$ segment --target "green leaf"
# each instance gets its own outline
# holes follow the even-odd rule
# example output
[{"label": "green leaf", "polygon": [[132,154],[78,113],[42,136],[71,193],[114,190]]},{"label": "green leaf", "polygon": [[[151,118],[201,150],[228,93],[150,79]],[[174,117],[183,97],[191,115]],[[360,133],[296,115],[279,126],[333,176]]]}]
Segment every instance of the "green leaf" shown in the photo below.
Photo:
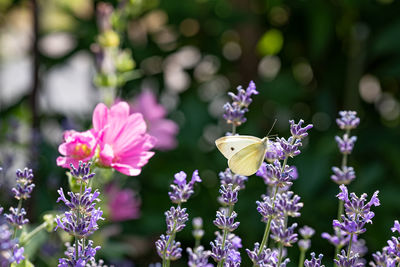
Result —
[{"label": "green leaf", "polygon": [[20,263],[19,264],[15,263],[13,263],[12,262],[11,267],[34,267],[34,265],[28,260],[26,259],[24,260]]}]

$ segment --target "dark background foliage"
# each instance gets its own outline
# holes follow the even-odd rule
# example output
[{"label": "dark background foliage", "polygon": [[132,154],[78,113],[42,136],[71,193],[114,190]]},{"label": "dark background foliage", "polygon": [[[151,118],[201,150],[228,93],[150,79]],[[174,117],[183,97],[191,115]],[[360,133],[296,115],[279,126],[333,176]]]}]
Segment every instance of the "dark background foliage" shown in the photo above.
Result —
[{"label": "dark background foliage", "polygon": [[[139,267],[158,260],[153,243],[166,228],[164,213],[170,205],[167,193],[174,174],[181,170],[189,173],[198,168],[203,182],[187,205],[190,218],[200,216],[204,219],[206,234],[202,242],[207,248],[217,228],[212,224],[217,208],[218,173],[226,168],[226,162],[214,147],[212,141],[229,129],[220,116],[223,103],[228,100],[225,93],[254,79],[260,94],[255,96],[245,123],[237,132],[261,137],[267,133],[276,118],[278,122],[271,133],[286,137],[290,134],[288,119],[303,120],[314,125],[300,155],[289,163],[298,167],[299,177],[291,189],[301,196],[304,203],[301,217],[295,220],[300,224],[312,226],[317,232],[312,241],[312,251],[325,254],[325,263],[329,265],[335,249],[319,236],[323,232],[332,232],[332,219],[336,218],[338,188],[330,179],[331,167],[340,164],[341,158],[333,137],[341,133],[334,122],[339,110],[356,110],[361,118],[361,125],[353,132],[358,138],[355,149],[349,160],[349,165],[354,166],[357,178],[348,188],[358,194],[379,191],[381,206],[374,209],[376,216],[364,235],[370,253],[380,250],[390,236],[390,228],[399,217],[400,163],[398,154],[400,150],[399,135],[400,109],[399,99],[400,65],[400,2],[388,0],[328,0],[265,1],[257,0],[208,0],[132,2],[127,22],[123,22],[122,47],[130,48],[138,69],[144,71],[142,76],[125,84],[118,92],[119,97],[129,100],[139,92],[144,83],[156,88],[160,96],[173,96],[169,117],[180,124],[179,145],[175,150],[157,153],[144,168],[141,176],[125,178],[116,174],[121,184],[138,191],[142,199],[142,216],[138,219],[121,223],[122,232],[108,241],[101,254],[105,259],[122,258],[133,260]],[[22,168],[17,162],[34,168],[37,185],[33,199],[29,204],[31,221],[38,223],[43,212],[56,209],[56,188],[67,185],[65,170],[56,166],[57,142],[45,135],[48,122],[59,130],[54,132],[57,140],[61,141],[61,130],[72,128],[83,130],[90,126],[91,110],[99,99],[91,82],[86,85],[91,94],[86,100],[88,113],[71,113],[32,106],[32,83],[28,83],[22,93],[7,101],[0,99],[0,132],[1,152],[0,164],[6,169],[1,175],[1,203],[8,203],[10,194],[7,181],[13,178],[6,166]],[[90,47],[96,40],[97,30],[94,10],[98,2],[77,1],[39,1],[39,39],[58,32],[65,32],[74,39],[74,46],[61,56],[53,57],[44,50],[39,50],[39,92],[44,95],[50,91],[44,89],[49,72],[55,68],[69,64],[71,58],[83,52],[93,57]],[[243,240],[243,247],[248,248],[261,241],[264,226],[254,204],[266,190],[261,179],[255,176],[249,179],[245,190],[240,193],[236,210],[241,224],[236,232]],[[7,31],[13,31],[20,24],[27,24],[25,58],[30,58],[32,1],[9,1],[1,1],[0,33],[4,40]],[[183,46],[195,49],[201,58],[195,65],[184,70],[189,80],[182,90],[174,90],[174,77],[170,85],[166,80],[168,64]],[[5,45],[1,49],[0,88],[2,95],[13,90],[7,83],[6,70],[13,58]],[[185,248],[193,245],[190,222],[185,230],[176,236]],[[159,28],[153,31],[140,28],[149,21],[150,14]],[[209,63],[206,77],[200,76],[198,68],[204,58]],[[297,262],[298,252],[296,246],[288,251],[294,267]],[[18,68],[11,79],[19,79],[28,69]],[[45,266],[44,256],[35,259],[38,266]],[[245,266],[250,265],[242,249]],[[73,92],[70,97],[74,100],[80,93]],[[68,82],[60,85],[69,92]],[[185,266],[184,259],[175,264]],[[31,132],[32,124],[38,130]]]}]

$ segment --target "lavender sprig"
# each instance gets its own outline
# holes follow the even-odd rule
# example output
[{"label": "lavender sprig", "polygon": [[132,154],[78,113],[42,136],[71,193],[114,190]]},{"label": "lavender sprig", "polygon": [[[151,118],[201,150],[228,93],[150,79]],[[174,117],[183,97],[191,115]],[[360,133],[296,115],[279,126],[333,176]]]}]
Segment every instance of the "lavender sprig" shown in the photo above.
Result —
[{"label": "lavender sprig", "polygon": [[93,191],[91,187],[86,187],[90,179],[94,178],[94,173],[90,173],[90,163],[86,165],[85,163],[80,162],[77,168],[71,165],[71,174],[75,180],[79,182],[80,186],[79,193],[68,192],[69,199],[66,197],[62,188],[58,190],[60,196],[57,200],[57,202],[62,201],[70,209],[61,216],[57,215],[55,219],[56,225],[55,230],[60,228],[75,238],[75,242],[72,246],[67,244],[67,249],[65,253],[66,258],[61,258],[60,257],[58,267],[80,266],[85,266],[95,261],[95,254],[100,248],[99,246],[93,247],[93,242],[86,239],[98,229],[98,220],[104,220],[101,209],[96,207],[96,205],[100,200],[99,198],[100,194],[98,190]]},{"label": "lavender sprig", "polygon": [[174,175],[174,184],[171,185],[171,191],[168,193],[172,203],[177,203],[178,207],[171,207],[169,211],[165,212],[166,217],[167,231],[166,230],[167,235],[161,235],[155,244],[158,255],[162,258],[162,263],[163,267],[169,266],[171,261],[178,260],[181,256],[182,249],[180,247],[180,242],[176,242],[175,239],[176,233],[184,229],[185,226],[188,219],[188,215],[186,212],[186,208],[181,208],[181,204],[186,202],[194,192],[194,186],[196,182],[201,182],[201,179],[198,174],[198,170],[195,170],[192,175],[191,181],[187,182],[187,177],[186,173],[182,171]]},{"label": "lavender sprig", "polygon": [[236,127],[246,122],[245,114],[248,110],[249,105],[252,103],[252,94],[257,95],[258,93],[254,82],[252,80],[245,91],[241,86],[237,87],[237,94],[230,92],[227,94],[232,98],[232,102],[230,104],[229,102],[224,105],[224,113],[223,117],[228,124],[232,124],[232,135],[236,134]]},{"label": "lavender sprig", "polygon": [[[308,250],[311,246],[311,242],[310,238],[315,234],[315,230],[309,226],[305,226],[301,228],[300,227],[299,232],[303,239],[302,239],[298,241],[298,245],[300,250],[299,263],[299,267],[303,267],[303,263],[306,264],[304,261],[305,255]],[[309,264],[314,264],[314,265],[306,265],[306,267],[320,266],[313,263],[316,261],[314,257],[316,253],[311,253],[312,259]],[[322,259],[321,253],[319,261],[319,264],[321,264],[321,257]]]},{"label": "lavender sprig", "polygon": [[[270,163],[273,158],[274,164],[269,164],[263,163],[256,175],[262,177],[264,181],[267,185],[272,187],[272,196],[268,196],[264,197],[263,202],[257,202],[258,210],[262,216],[262,221],[266,223],[264,234],[261,244],[258,247],[257,257],[262,255],[268,240],[273,223],[274,231],[274,238],[280,242],[280,247],[278,255],[278,264],[282,264],[283,260],[282,255],[284,245],[291,245],[292,241],[297,240],[297,234],[293,234],[294,225],[288,228],[286,226],[286,220],[287,216],[299,216],[298,210],[303,206],[298,201],[298,196],[293,200],[289,200],[293,192],[282,195],[278,194],[279,189],[285,191],[292,185],[292,181],[298,178],[293,168],[287,165],[288,158],[301,154],[299,149],[302,145],[301,140],[308,135],[307,131],[313,127],[311,124],[301,127],[304,122],[302,119],[296,124],[292,119],[290,128],[292,136],[287,139],[283,138],[277,138],[277,142],[271,144],[275,151],[272,155],[266,155]],[[277,226],[283,219],[282,229]],[[257,261],[253,260],[254,266],[260,266]],[[285,234],[287,239],[283,238]],[[279,160],[283,160],[282,164]]]},{"label": "lavender sprig", "polygon": [[[353,168],[348,166],[348,155],[350,155],[354,147],[357,137],[355,136],[350,136],[350,131],[354,129],[359,125],[360,121],[355,111],[340,111],[339,114],[340,117],[335,120],[339,128],[345,131],[342,137],[336,136],[335,139],[338,144],[338,148],[342,155],[341,167],[332,167],[333,175],[330,176],[332,180],[339,185],[346,185],[351,183],[356,177],[355,172]],[[337,239],[334,243],[338,243],[335,246],[335,255],[338,255],[340,250],[343,247],[337,241],[342,240],[346,240],[346,238],[342,238],[341,231],[334,229]],[[343,208],[343,201],[339,199],[338,208],[337,220],[340,221],[342,220]],[[329,237],[326,234],[325,237]]]}]

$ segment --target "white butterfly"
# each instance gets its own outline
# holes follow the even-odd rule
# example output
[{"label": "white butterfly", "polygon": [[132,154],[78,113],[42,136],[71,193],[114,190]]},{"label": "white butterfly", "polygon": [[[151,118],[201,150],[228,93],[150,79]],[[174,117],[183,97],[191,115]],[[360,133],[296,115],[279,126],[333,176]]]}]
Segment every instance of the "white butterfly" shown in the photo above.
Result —
[{"label": "white butterfly", "polygon": [[268,140],[267,136],[262,139],[251,136],[238,135],[234,136],[226,136],[220,138],[215,141],[216,145],[219,150],[228,160],[228,165],[231,170],[235,173],[241,175],[249,176],[255,173],[260,167],[263,161],[268,147]]}]

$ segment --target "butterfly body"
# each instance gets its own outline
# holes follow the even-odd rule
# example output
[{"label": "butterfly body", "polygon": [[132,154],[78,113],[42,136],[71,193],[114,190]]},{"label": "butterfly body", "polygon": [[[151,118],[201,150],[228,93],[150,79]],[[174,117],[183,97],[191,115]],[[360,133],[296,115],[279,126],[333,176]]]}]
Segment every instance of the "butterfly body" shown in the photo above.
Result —
[{"label": "butterfly body", "polygon": [[268,140],[267,136],[262,139],[255,137],[251,136],[239,135],[234,136],[226,136],[220,138],[215,141],[216,145],[219,150],[228,160],[228,165],[231,170],[235,173],[241,175],[249,176],[255,173],[259,168],[264,160],[265,154],[267,150],[268,146]]}]

